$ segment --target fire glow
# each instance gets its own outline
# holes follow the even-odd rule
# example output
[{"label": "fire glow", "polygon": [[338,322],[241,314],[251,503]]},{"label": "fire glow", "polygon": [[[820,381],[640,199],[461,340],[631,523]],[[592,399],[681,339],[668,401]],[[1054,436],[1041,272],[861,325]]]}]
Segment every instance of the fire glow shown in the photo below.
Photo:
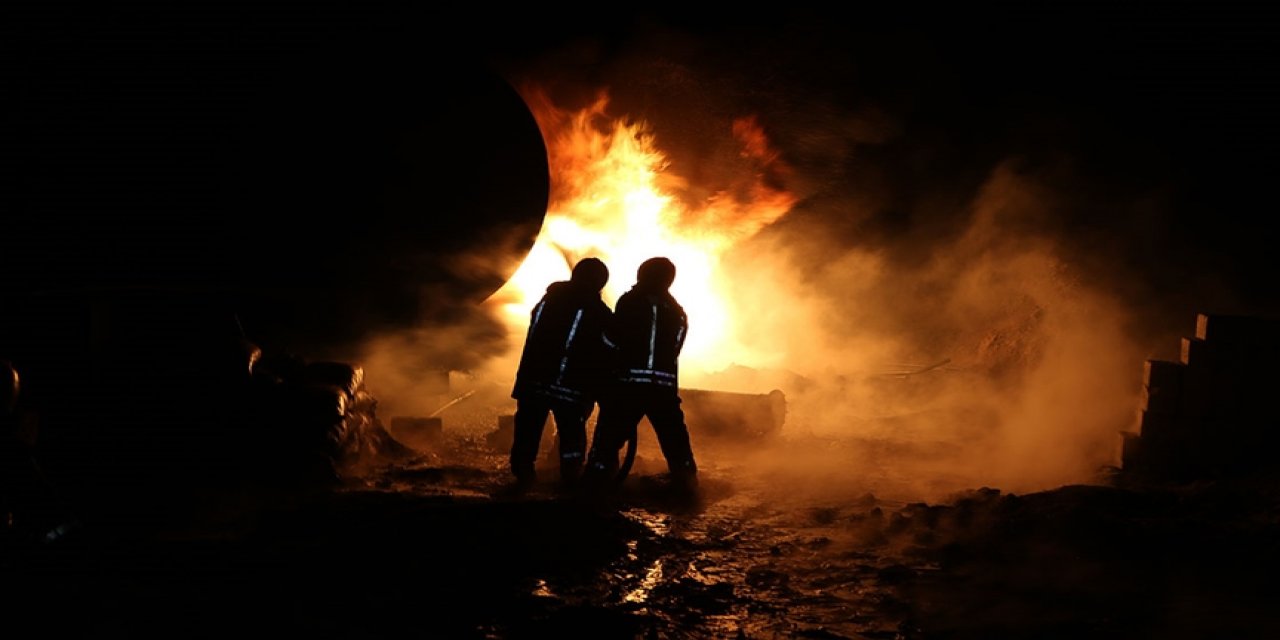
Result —
[{"label": "fire glow", "polygon": [[602,94],[591,106],[576,112],[563,111],[538,91],[524,92],[546,141],[551,174],[551,197],[541,231],[528,256],[507,283],[491,297],[515,335],[522,335],[530,310],[551,282],[568,278],[572,264],[591,255],[606,261],[612,275],[603,295],[610,305],[633,284],[637,267],[647,258],[664,255],[677,265],[678,274],[671,291],[690,316],[690,329],[681,361],[694,370],[715,371],[730,364],[761,365],[774,357],[753,333],[748,314],[737,313],[730,294],[731,276],[720,267],[723,254],[786,214],[796,201],[792,194],[766,184],[764,172],[777,169],[777,157],[754,118],[741,118],[732,123],[732,131],[753,171],[744,188],[716,191],[692,205],[679,196],[690,191],[687,181],[669,170],[669,161],[646,122],[607,117],[608,97]]}]

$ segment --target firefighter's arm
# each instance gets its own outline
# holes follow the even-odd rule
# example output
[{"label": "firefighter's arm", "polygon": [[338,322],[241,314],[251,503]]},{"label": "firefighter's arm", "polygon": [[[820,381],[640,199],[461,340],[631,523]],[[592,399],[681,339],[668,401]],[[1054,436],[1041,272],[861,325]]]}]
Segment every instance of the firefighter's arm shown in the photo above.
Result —
[{"label": "firefighter's arm", "polygon": [[688,322],[687,315],[681,310],[678,315],[679,319],[676,336],[675,345],[675,353],[677,357],[680,355],[688,332]]}]

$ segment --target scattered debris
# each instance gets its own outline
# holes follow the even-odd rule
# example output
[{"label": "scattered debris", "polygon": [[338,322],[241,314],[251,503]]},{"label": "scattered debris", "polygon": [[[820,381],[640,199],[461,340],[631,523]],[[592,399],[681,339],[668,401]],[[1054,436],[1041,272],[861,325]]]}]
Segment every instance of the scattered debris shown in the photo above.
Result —
[{"label": "scattered debris", "polygon": [[392,417],[388,428],[394,438],[414,448],[427,450],[437,447],[443,438],[443,419],[434,415],[425,417],[403,416]]},{"label": "scattered debris", "polygon": [[473,389],[451,400],[431,413],[428,417],[437,417],[446,410],[476,394],[476,390]]}]

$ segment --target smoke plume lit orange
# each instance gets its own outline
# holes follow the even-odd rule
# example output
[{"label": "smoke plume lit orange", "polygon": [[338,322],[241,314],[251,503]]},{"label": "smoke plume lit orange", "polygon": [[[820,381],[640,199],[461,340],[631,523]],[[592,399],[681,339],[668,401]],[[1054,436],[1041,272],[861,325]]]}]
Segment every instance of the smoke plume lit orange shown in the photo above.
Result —
[{"label": "smoke plume lit orange", "polygon": [[[633,282],[637,266],[650,256],[668,256],[679,268],[673,292],[690,314],[690,331],[681,362],[682,386],[753,393],[785,392],[787,412],[783,441],[812,447],[807,453],[762,445],[734,458],[794,490],[872,492],[909,499],[934,498],[961,487],[990,486],[1021,492],[1089,480],[1113,458],[1117,433],[1132,420],[1144,352],[1124,331],[1130,309],[1078,269],[1058,242],[1051,221],[1074,202],[1068,194],[1010,162],[991,166],[982,187],[944,213],[964,222],[938,237],[888,236],[866,240],[848,231],[849,223],[866,217],[873,202],[799,195],[807,164],[796,162],[795,177],[756,119],[723,120],[722,138],[735,141],[737,156],[716,158],[715,170],[686,181],[672,165],[682,140],[659,138],[645,121],[613,117],[604,94],[582,110],[562,110],[536,89],[522,92],[542,130],[548,151],[552,190],[541,233],[513,277],[477,310],[506,329],[500,345],[488,341],[490,359],[452,383],[451,394],[482,391],[445,415],[446,430],[489,430],[513,406],[509,393],[530,311],[549,283],[568,278],[572,265],[585,256],[600,257],[612,271],[604,298],[611,305]],[[425,392],[421,367],[447,352],[474,347],[477,322],[467,320],[372,342],[363,358],[388,412],[426,415],[450,399]],[[714,445],[697,424],[689,424],[696,448],[714,472]],[[502,251],[492,250],[474,260],[500,262]],[[924,255],[929,259],[901,260],[894,255]]]}]

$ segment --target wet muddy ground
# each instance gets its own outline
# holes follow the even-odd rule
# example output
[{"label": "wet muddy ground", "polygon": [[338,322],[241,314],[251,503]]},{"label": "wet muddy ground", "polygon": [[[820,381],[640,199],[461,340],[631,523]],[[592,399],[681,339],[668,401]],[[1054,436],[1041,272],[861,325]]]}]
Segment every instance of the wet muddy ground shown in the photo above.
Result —
[{"label": "wet muddy ground", "polygon": [[1022,496],[939,478],[930,486],[912,481],[909,459],[930,453],[893,443],[794,436],[749,443],[698,441],[702,482],[695,500],[669,488],[652,444],[643,440],[635,470],[618,495],[588,500],[546,481],[524,494],[511,491],[503,453],[486,444],[482,431],[447,434],[415,457],[370,469],[333,490],[248,486],[199,494],[163,518],[99,520],[55,543],[6,548],[7,626],[25,637],[112,633],[173,637],[238,637],[277,633],[287,637],[630,638],[1247,638],[1280,637],[1280,492],[1265,481],[1145,487],[1111,478]]}]

